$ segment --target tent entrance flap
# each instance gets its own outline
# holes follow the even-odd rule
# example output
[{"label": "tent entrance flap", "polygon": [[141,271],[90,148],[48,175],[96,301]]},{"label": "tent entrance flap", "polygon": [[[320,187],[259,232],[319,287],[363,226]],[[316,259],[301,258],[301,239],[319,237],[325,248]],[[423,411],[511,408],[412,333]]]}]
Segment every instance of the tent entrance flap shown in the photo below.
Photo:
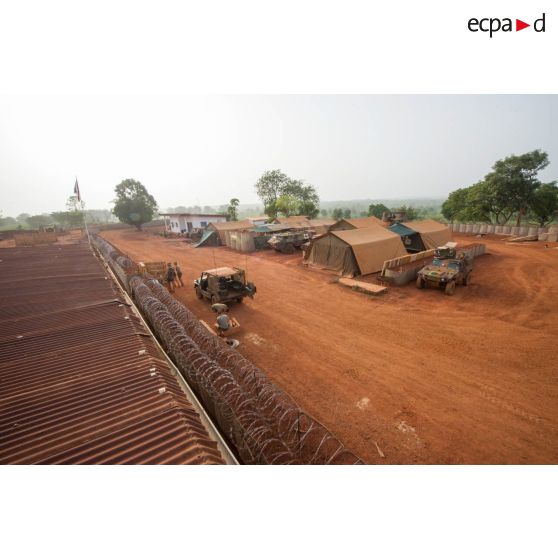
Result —
[{"label": "tent entrance flap", "polygon": [[401,223],[396,223],[387,228],[392,232],[400,236],[405,248],[409,252],[418,252],[423,251],[426,249],[421,237],[417,232],[413,230]]},{"label": "tent entrance flap", "polygon": [[359,274],[360,272],[352,250],[350,246],[334,235],[329,234],[315,241],[312,246],[308,259],[308,262],[313,266],[334,271],[344,276],[352,277]]}]

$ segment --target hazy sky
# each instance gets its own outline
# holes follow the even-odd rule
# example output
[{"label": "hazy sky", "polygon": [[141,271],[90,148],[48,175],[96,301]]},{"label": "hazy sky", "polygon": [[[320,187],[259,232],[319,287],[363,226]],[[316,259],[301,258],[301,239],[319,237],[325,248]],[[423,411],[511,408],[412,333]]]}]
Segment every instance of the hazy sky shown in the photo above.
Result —
[{"label": "hazy sky", "polygon": [[160,208],[181,205],[220,205],[237,196],[242,203],[258,202],[253,185],[265,170],[280,168],[291,177],[303,179],[317,187],[322,200],[418,197],[442,197],[455,188],[467,186],[482,178],[498,158],[539,148],[548,151],[551,163],[541,177],[547,180],[558,179],[558,96],[502,96],[498,95],[460,96],[294,96],[44,97],[0,97],[0,210],[3,216],[63,210],[77,174],[87,208],[110,208],[114,186],[124,178],[138,178],[156,198]]}]

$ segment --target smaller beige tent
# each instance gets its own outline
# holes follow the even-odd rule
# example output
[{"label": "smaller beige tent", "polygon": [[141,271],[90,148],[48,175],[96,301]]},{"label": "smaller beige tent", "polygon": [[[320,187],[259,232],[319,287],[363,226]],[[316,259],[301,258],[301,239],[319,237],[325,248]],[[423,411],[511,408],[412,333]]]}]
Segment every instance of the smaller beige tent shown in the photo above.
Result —
[{"label": "smaller beige tent", "polygon": [[312,230],[314,230],[316,234],[323,234],[327,232],[330,228],[336,221],[332,219],[323,219],[310,219],[308,222]]},{"label": "smaller beige tent", "polygon": [[452,240],[451,233],[447,225],[433,220],[422,220],[420,221],[412,221],[404,223],[405,226],[415,231],[420,235],[424,245],[427,250],[436,248],[445,245],[447,242]]},{"label": "smaller beige tent", "polygon": [[349,230],[331,231],[313,241],[307,252],[306,260],[308,264],[320,268],[332,270],[344,276],[364,275],[376,272],[382,269],[384,261],[406,255],[407,253],[399,235],[377,225],[364,228]]},{"label": "smaller beige tent", "polygon": [[373,216],[367,217],[345,219],[342,219],[338,221],[330,227],[330,230],[348,230],[362,228],[366,228],[372,226],[380,226],[386,228],[389,224]]}]

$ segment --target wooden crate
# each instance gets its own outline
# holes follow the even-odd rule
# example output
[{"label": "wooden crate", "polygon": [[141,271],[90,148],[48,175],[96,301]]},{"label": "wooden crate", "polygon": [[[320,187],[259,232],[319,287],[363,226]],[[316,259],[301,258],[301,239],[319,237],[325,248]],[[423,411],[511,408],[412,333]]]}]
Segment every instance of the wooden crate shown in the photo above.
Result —
[{"label": "wooden crate", "polygon": [[166,273],[167,266],[166,262],[139,262],[139,270],[142,275],[151,275],[156,277],[160,274],[165,277]]}]

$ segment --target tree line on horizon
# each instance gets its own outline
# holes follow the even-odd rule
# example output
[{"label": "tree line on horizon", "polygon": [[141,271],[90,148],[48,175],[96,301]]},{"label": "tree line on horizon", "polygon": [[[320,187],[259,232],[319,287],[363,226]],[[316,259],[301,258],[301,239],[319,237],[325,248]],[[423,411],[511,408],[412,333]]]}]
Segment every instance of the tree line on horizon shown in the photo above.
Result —
[{"label": "tree line on horizon", "polygon": [[481,222],[502,225],[512,221],[519,227],[523,219],[543,227],[554,221],[558,216],[558,188],[555,181],[542,183],[537,174],[549,165],[548,154],[541,150],[535,150],[521,155],[512,155],[496,161],[491,170],[482,180],[468,187],[458,189],[450,193],[447,199],[442,205],[442,215],[450,222],[458,221],[465,222]]},{"label": "tree line on horizon", "polygon": [[[548,154],[540,149],[519,156],[513,155],[497,161],[484,179],[470,186],[453,191],[441,205],[414,206],[409,204],[391,208],[382,203],[373,203],[366,206],[353,202],[351,207],[320,208],[320,200],[316,187],[299,179],[292,179],[279,169],[264,172],[255,185],[256,192],[262,203],[266,216],[271,219],[281,216],[303,215],[311,219],[318,217],[336,219],[371,216],[381,218],[385,212],[406,211],[409,219],[441,218],[450,221],[471,221],[504,224],[514,219],[518,226],[524,218],[543,227],[558,217],[558,188],[555,181],[546,183],[541,182],[537,174],[549,165]],[[138,229],[158,216],[158,204],[142,183],[134,179],[125,179],[115,186],[115,196],[113,210],[86,210],[86,215],[90,223],[105,223],[114,222],[113,215],[121,222],[134,226]],[[30,228],[37,229],[54,224],[67,228],[83,226],[83,209],[76,196],[70,196],[66,205],[67,210],[37,215],[20,214],[17,218],[0,216],[0,229]],[[227,205],[219,206],[218,211],[226,215],[228,220],[235,221],[242,215],[239,198],[232,198]],[[190,208],[180,206],[173,209],[180,212],[205,213],[216,212],[212,206],[194,206]]]}]

